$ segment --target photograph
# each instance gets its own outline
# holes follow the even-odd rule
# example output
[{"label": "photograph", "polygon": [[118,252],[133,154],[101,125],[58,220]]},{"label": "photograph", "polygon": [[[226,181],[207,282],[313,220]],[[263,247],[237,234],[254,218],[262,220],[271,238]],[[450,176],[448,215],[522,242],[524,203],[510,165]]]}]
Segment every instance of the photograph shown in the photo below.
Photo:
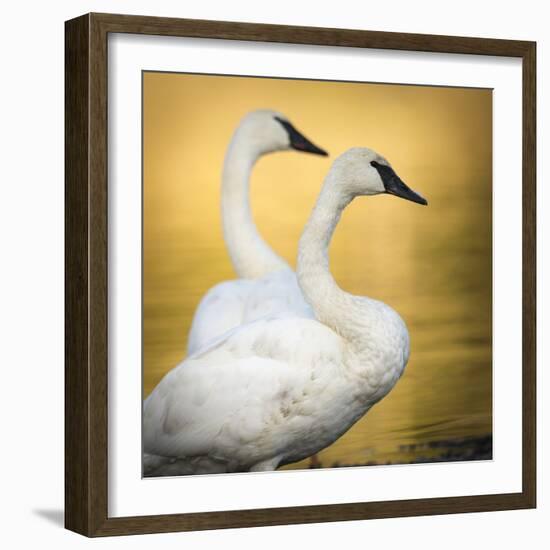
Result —
[{"label": "photograph", "polygon": [[493,89],[182,73],[142,71],[142,475],[148,477],[359,467],[489,460],[493,459],[493,311]]},{"label": "photograph", "polygon": [[486,524],[490,512],[521,513],[525,526],[536,517],[540,445],[537,404],[537,110],[537,36],[463,31],[467,27],[407,29],[408,22],[364,25],[357,19],[316,21],[312,12],[292,21],[232,17],[146,14],[89,12],[66,18],[64,49],[64,400],[64,450],[64,525],[67,530],[89,537],[208,531],[284,526],[350,529],[354,524],[418,526],[403,541],[423,540],[430,520],[448,526],[466,516]]}]

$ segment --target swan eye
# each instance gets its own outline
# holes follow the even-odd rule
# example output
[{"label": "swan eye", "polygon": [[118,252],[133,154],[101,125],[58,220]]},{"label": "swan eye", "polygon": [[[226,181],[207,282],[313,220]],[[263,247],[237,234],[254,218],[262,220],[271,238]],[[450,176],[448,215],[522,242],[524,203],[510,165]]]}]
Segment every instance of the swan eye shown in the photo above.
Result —
[{"label": "swan eye", "polygon": [[376,168],[380,167],[380,164],[376,161],[371,161],[370,163],[372,167]]}]

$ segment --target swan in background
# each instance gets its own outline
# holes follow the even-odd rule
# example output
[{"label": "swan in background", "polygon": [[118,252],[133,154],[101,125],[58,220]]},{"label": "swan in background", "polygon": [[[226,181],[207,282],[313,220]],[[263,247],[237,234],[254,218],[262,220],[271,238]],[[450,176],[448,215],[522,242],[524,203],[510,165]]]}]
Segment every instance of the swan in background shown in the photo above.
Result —
[{"label": "swan in background", "polygon": [[236,327],[181,363],[165,376],[144,403],[143,439],[145,453],[149,453],[144,475],[167,475],[270,470],[308,457],[333,443],[393,388],[403,372],[409,358],[409,336],[405,323],[391,307],[371,298],[351,295],[338,287],[329,270],[328,246],[343,209],[357,196],[388,193],[425,205],[426,200],[405,185],[385,159],[370,149],[354,148],[339,156],[330,170],[299,243],[297,273],[300,288],[315,314],[315,318],[274,316]]},{"label": "swan in background", "polygon": [[210,289],[200,302],[193,319],[188,339],[188,354],[194,353],[212,339],[241,324],[268,314],[278,313],[289,309],[303,315],[312,315],[299,290],[294,273],[289,266],[261,237],[253,221],[249,200],[249,178],[256,161],[263,155],[278,151],[293,150],[326,156],[326,152],[315,145],[305,137],[280,113],[269,110],[257,110],[248,114],[242,119],[233,136],[226,155],[222,179],[222,216],[224,237],[235,272],[240,279],[220,283]]}]

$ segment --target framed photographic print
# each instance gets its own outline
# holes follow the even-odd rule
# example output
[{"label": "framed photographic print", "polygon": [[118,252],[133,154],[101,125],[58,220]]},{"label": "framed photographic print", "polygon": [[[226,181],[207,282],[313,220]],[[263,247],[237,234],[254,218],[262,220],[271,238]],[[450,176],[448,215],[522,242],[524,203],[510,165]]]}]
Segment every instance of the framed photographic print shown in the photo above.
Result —
[{"label": "framed photographic print", "polygon": [[88,536],[99,536],[529,508],[536,506],[535,379],[535,43],[518,41],[102,14],[89,14],[66,22],[66,528]]}]

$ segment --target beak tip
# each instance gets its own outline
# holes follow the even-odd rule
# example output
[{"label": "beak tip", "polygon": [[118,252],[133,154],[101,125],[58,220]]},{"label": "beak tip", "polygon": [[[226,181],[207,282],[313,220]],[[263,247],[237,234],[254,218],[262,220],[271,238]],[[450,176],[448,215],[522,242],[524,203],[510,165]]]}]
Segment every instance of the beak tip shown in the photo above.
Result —
[{"label": "beak tip", "polygon": [[290,146],[295,150],[301,152],[322,156],[329,156],[328,152],[320,148],[315,145],[308,143],[305,144],[301,143],[294,143]]}]

